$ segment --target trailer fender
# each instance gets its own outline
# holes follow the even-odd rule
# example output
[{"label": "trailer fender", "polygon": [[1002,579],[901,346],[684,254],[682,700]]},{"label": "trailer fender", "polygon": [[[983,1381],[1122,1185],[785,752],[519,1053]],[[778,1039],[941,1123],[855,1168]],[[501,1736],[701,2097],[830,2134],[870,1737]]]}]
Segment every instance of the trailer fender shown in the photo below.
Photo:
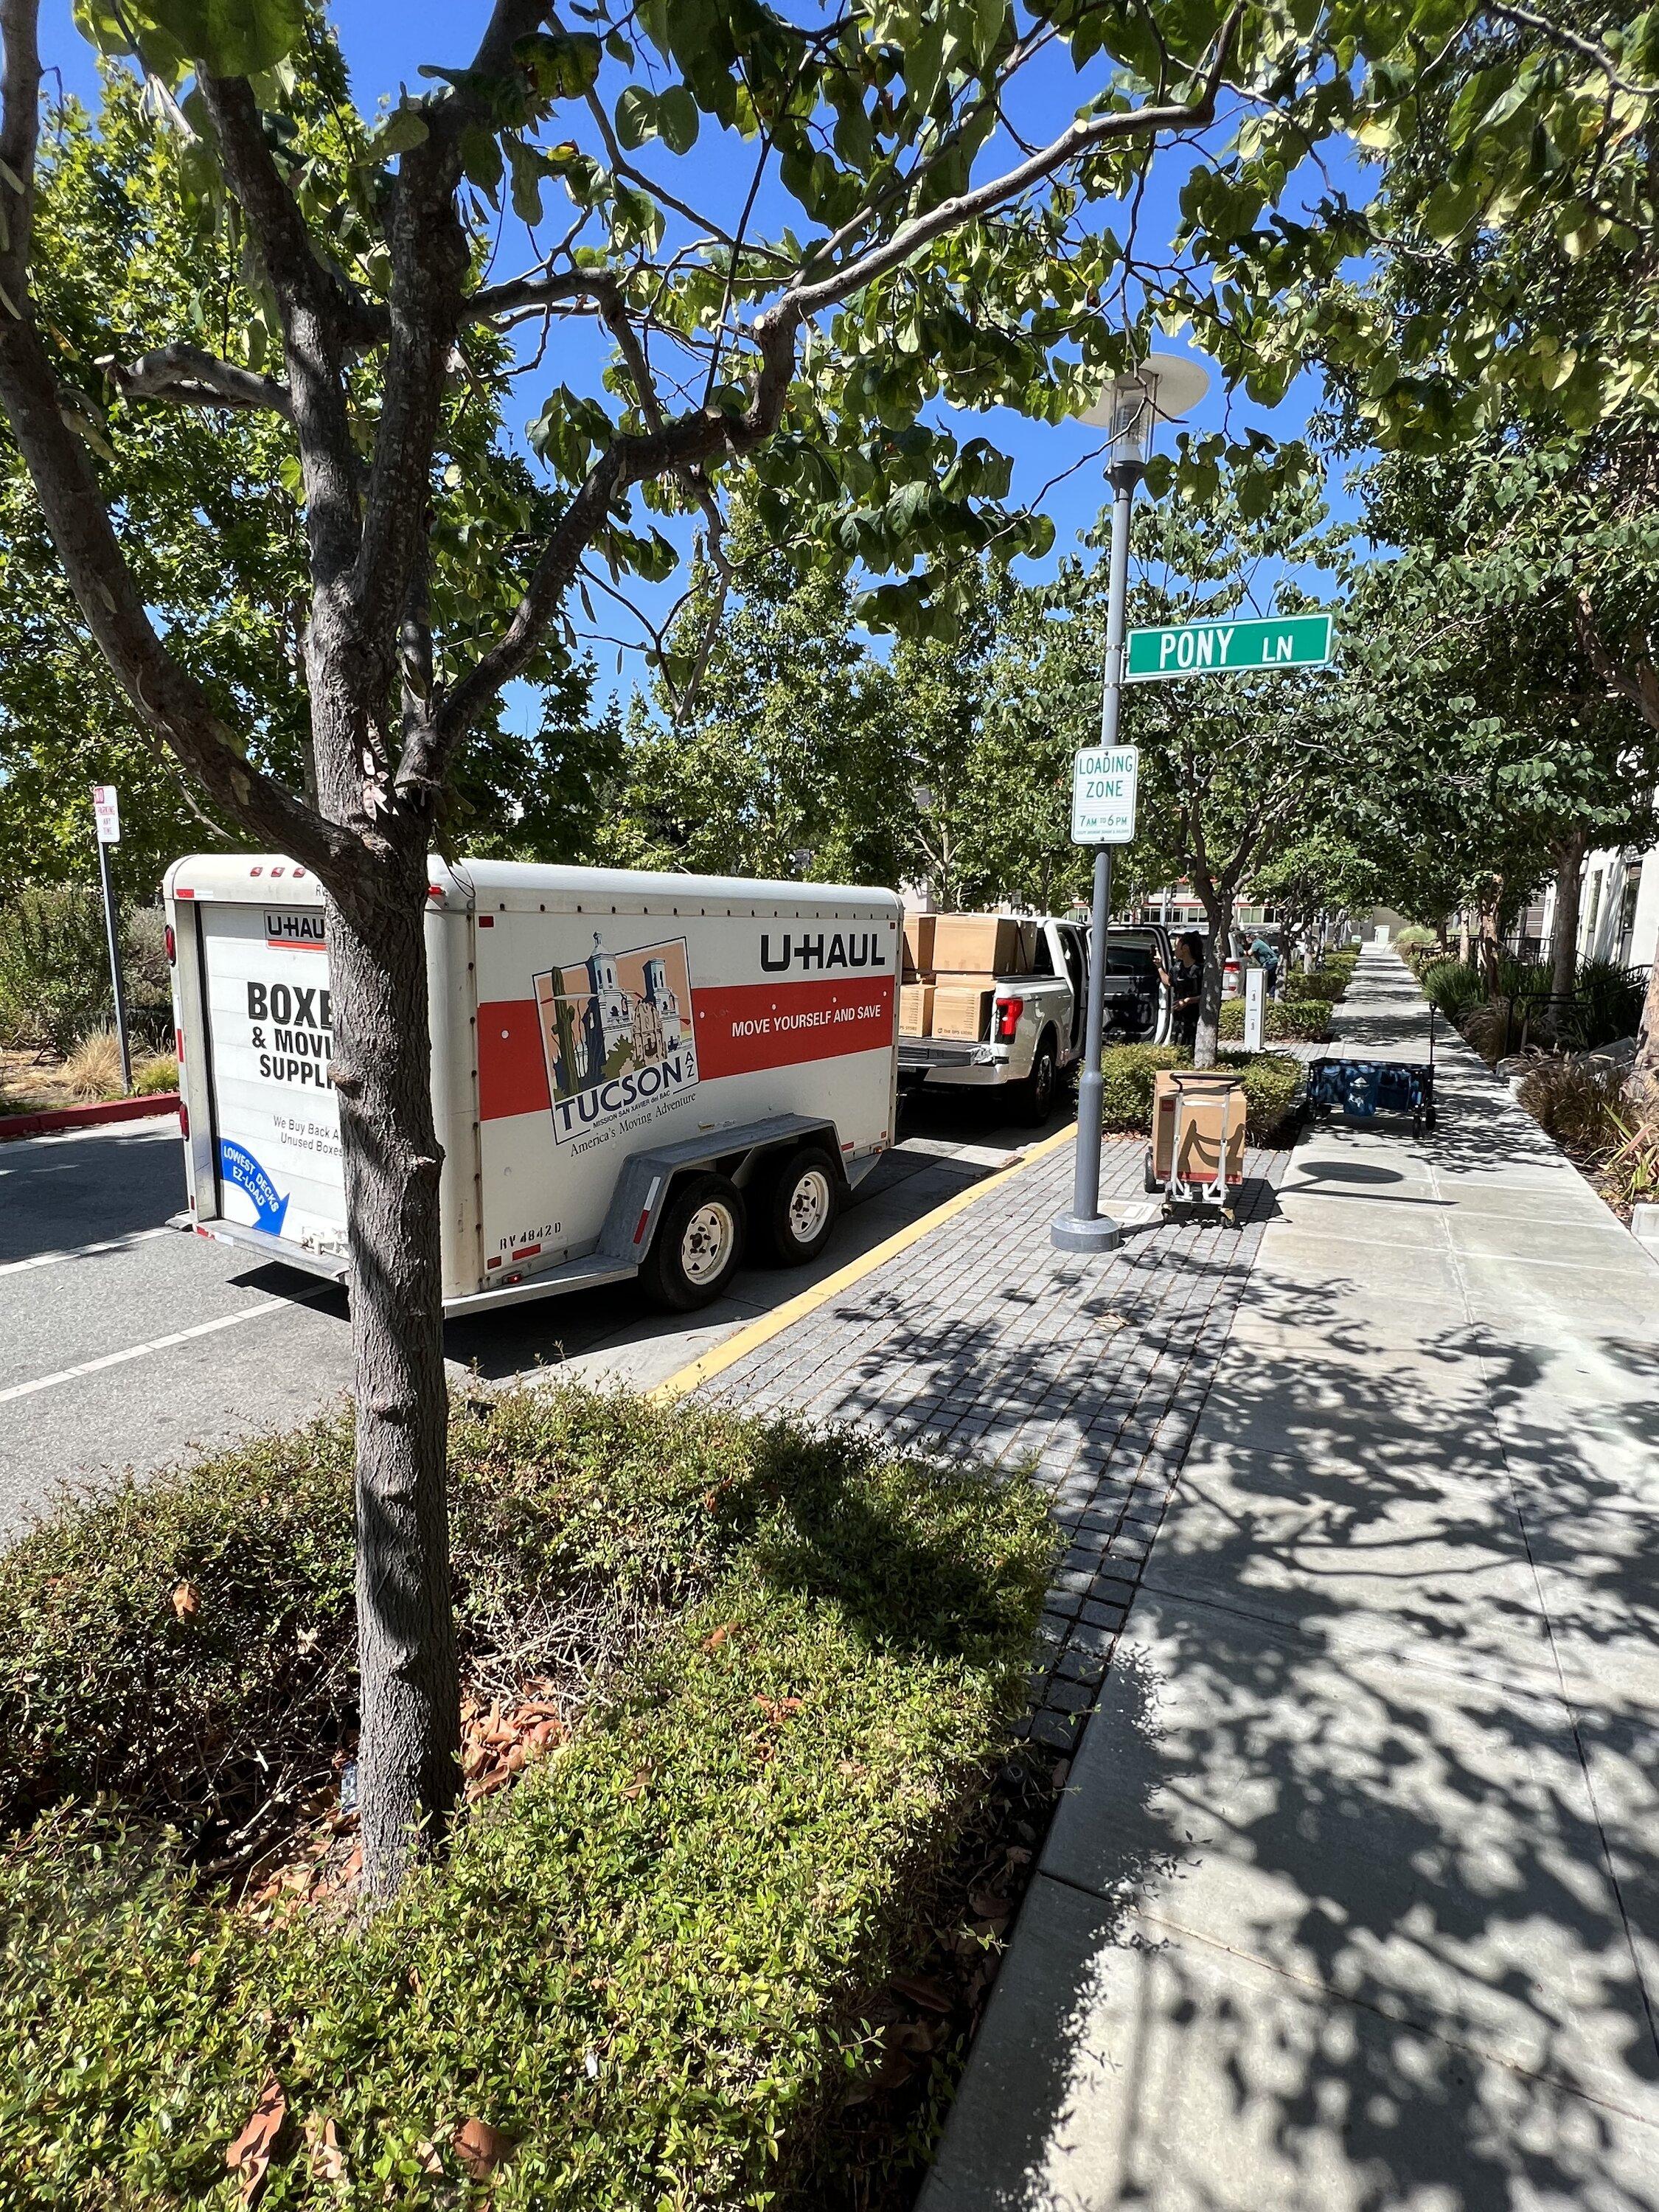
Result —
[{"label": "trailer fender", "polygon": [[618,1175],[599,1248],[601,1255],[623,1266],[639,1267],[647,1254],[675,1182],[689,1174],[714,1171],[725,1175],[742,1190],[751,1180],[768,1156],[794,1149],[810,1139],[821,1140],[839,1167],[843,1190],[848,1186],[845,1162],[834,1122],[817,1117],[785,1114],[708,1132],[629,1156]]}]

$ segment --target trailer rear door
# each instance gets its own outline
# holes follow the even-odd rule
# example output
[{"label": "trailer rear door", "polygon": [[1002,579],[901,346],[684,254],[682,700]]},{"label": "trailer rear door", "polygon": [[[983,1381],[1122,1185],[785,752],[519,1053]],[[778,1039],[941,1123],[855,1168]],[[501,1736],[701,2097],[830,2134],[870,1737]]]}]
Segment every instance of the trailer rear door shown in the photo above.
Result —
[{"label": "trailer rear door", "polygon": [[206,1024],[206,1070],[211,1118],[215,1218],[278,1237],[313,1252],[344,1254],[345,1212],[337,1105],[328,1073],[332,1055],[328,958],[321,906],[276,906],[204,902],[197,907],[197,937]]}]

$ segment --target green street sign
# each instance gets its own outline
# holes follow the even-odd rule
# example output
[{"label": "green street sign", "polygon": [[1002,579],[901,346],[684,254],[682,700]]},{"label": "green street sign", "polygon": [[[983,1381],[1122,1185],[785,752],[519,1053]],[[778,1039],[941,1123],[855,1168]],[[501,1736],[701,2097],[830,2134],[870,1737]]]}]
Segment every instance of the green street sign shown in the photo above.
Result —
[{"label": "green street sign", "polygon": [[1332,617],[1329,612],[1276,618],[1194,623],[1130,631],[1127,636],[1125,681],[1142,681],[1222,672],[1251,672],[1322,664],[1331,658]]}]

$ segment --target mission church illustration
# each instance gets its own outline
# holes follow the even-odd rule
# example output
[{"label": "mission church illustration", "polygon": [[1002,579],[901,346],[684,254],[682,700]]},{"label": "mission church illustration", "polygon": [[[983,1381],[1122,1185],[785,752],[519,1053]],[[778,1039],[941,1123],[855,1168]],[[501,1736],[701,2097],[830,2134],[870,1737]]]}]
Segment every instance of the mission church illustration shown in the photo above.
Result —
[{"label": "mission church illustration", "polygon": [[684,939],[677,939],[614,955],[595,932],[592,951],[583,964],[544,972],[533,978],[552,1097],[568,1098],[611,1079],[691,1053],[691,997]]}]

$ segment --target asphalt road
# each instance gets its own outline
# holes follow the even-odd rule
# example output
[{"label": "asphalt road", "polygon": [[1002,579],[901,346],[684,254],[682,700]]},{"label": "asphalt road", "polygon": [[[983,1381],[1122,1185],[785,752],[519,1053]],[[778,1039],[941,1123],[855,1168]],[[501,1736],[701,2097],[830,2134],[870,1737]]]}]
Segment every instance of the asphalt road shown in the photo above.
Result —
[{"label": "asphalt road", "polygon": [[[0,1146],[0,1540],[16,1534],[61,1494],[149,1473],[252,1432],[295,1425],[347,1392],[350,1380],[349,1335],[344,1293],[300,1271],[251,1262],[248,1255],[166,1226],[185,1200],[177,1126],[160,1119]],[[690,1317],[655,1312],[632,1284],[525,1304],[448,1326],[446,1351],[458,1377],[474,1369],[493,1381],[557,1365],[592,1380],[623,1379],[645,1388],[932,1207],[1042,1134],[997,1121],[992,1101],[942,1097],[909,1102],[897,1146],[864,1182],[821,1260],[807,1269],[744,1269],[724,1299]]]}]

